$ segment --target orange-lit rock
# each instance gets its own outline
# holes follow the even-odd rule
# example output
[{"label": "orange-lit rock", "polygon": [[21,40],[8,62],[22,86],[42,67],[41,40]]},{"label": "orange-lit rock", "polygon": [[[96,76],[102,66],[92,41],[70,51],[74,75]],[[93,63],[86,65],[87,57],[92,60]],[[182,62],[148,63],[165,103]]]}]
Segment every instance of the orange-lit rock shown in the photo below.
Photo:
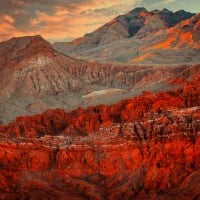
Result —
[{"label": "orange-lit rock", "polygon": [[[103,141],[97,140],[95,145],[93,140],[88,140],[87,143],[81,144],[74,141],[70,144],[63,146],[67,138],[63,138],[62,142],[52,145],[47,145],[48,139],[42,139],[34,140],[29,143],[26,142],[17,147],[14,141],[10,142],[14,144],[4,145],[4,150],[13,152],[7,156],[0,154],[2,170],[0,174],[1,188],[1,195],[6,195],[10,198],[14,195],[21,197],[25,196],[32,196],[32,191],[37,191],[40,198],[47,196],[53,193],[55,198],[61,199],[76,193],[74,196],[89,199],[105,199],[106,194],[109,199],[133,199],[131,198],[140,199],[141,195],[149,199],[161,198],[162,199],[171,199],[169,198],[179,199],[182,195],[179,189],[183,188],[188,197],[190,188],[194,188],[195,192],[190,195],[194,196],[198,196],[200,192],[196,185],[198,182],[198,170],[200,166],[200,160],[199,137],[194,144],[186,138],[184,139],[174,137],[169,140],[165,139],[161,141],[152,140],[145,144],[130,140],[115,138],[114,140],[107,137],[107,141]],[[36,142],[40,142],[40,147],[34,147]],[[191,182],[190,187],[183,182]],[[42,145],[48,146],[43,149]],[[192,177],[194,173],[197,177]],[[183,197],[181,199],[188,199]]]},{"label": "orange-lit rock", "polygon": [[200,175],[199,171],[200,165],[200,127],[199,74],[196,74],[193,80],[186,83],[183,89],[169,92],[160,92],[156,94],[145,92],[140,96],[132,99],[128,99],[109,106],[102,105],[90,107],[86,109],[81,108],[68,112],[60,109],[47,111],[39,115],[24,117],[17,117],[15,121],[7,125],[0,126],[0,199],[79,199],[107,199],[111,200],[120,199],[164,199],[198,199],[200,195]]}]

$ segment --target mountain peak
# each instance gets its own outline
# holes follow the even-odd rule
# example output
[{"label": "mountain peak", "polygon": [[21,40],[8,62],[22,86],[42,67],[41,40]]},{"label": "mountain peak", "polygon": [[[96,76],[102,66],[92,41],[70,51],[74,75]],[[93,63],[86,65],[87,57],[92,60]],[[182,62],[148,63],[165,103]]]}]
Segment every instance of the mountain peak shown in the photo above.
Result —
[{"label": "mountain peak", "polygon": [[25,45],[38,45],[42,46],[41,45],[45,46],[45,45],[49,46],[49,43],[45,40],[39,35],[35,35],[31,36],[26,36],[18,37],[14,37],[6,41],[0,43],[0,45],[4,45],[8,44],[13,45],[11,44],[15,45],[15,47],[19,48]]},{"label": "mountain peak", "polygon": [[[132,55],[136,55],[138,47],[143,46],[140,42],[142,39],[146,41],[146,45],[150,46],[157,41],[157,37],[155,36],[156,39],[152,40],[153,35],[157,34],[161,34],[160,37],[165,39],[165,34],[168,34],[167,30],[181,23],[188,19],[192,18],[195,14],[182,10],[174,12],[164,8],[161,10],[157,10],[149,11],[143,7],[137,7],[131,11],[126,14],[118,16],[111,21],[100,27],[95,31],[73,41],[68,43],[60,43],[55,45],[54,47],[60,49],[64,54],[83,59],[90,60],[98,60],[109,61],[126,62]],[[131,46],[130,43],[136,46],[132,49],[132,53],[127,48],[127,53],[125,53],[125,57],[122,60],[122,55],[124,51],[120,55],[116,56],[119,53],[115,50],[122,47],[120,45]],[[195,33],[194,42],[199,38],[198,33]],[[195,26],[195,30],[197,30],[198,24]],[[112,53],[104,53],[102,52],[114,52]],[[192,34],[187,33],[186,36],[190,35]],[[110,49],[108,51],[104,49]],[[170,39],[173,41],[173,38]],[[115,44],[116,48],[114,46]]]},{"label": "mountain peak", "polygon": [[136,14],[136,15],[142,12],[148,12],[148,10],[146,8],[142,7],[137,7],[135,8],[128,13],[132,14]]},{"label": "mountain peak", "polygon": [[10,64],[8,63],[18,63],[25,58],[33,57],[40,54],[44,56],[51,57],[55,55],[55,51],[51,45],[50,43],[45,40],[39,35],[34,35],[34,36],[14,37],[6,41],[0,43],[0,63],[5,66]]},{"label": "mountain peak", "polygon": [[17,37],[13,37],[7,41],[12,40],[17,40],[21,39],[21,40],[25,39],[30,40],[34,38],[41,39],[43,39],[44,40],[41,35],[34,35],[30,36],[25,36]]},{"label": "mountain peak", "polygon": [[160,11],[163,12],[172,12],[166,8],[164,8]]},{"label": "mountain peak", "polygon": [[0,42],[0,45],[10,44],[14,44],[14,42],[16,46],[17,44],[17,47],[21,47],[20,46],[33,44],[36,43],[34,44],[38,43],[36,44],[51,46],[51,44],[44,39],[39,35],[35,35],[31,36],[26,36],[18,37],[14,37],[6,41]]}]

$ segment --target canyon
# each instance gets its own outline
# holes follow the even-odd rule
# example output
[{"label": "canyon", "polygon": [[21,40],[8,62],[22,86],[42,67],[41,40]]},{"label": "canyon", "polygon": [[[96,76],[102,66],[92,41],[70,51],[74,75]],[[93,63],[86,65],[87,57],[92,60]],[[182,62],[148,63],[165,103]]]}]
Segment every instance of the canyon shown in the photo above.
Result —
[{"label": "canyon", "polygon": [[181,10],[174,13],[166,9],[160,10],[148,11],[144,8],[136,8],[125,15],[119,16],[93,32],[88,34],[69,43],[56,43],[52,45],[39,35],[31,36],[17,37],[0,43],[0,200],[33,200],[37,199],[60,200],[138,200],[143,199],[158,200],[200,200],[200,55],[200,15]]},{"label": "canyon", "polygon": [[[1,185],[1,199],[36,199],[40,198],[51,199],[199,199],[200,195],[199,175],[200,159],[200,113],[200,73],[196,73],[192,80],[184,82],[183,87],[173,91],[153,93],[145,92],[140,96],[130,99],[123,100],[109,106],[104,105],[92,106],[86,109],[80,108],[67,112],[61,109],[48,110],[41,114],[17,117],[12,123],[0,126],[0,145],[1,151],[0,155],[1,171],[0,179]],[[173,84],[178,84],[176,79]]]}]

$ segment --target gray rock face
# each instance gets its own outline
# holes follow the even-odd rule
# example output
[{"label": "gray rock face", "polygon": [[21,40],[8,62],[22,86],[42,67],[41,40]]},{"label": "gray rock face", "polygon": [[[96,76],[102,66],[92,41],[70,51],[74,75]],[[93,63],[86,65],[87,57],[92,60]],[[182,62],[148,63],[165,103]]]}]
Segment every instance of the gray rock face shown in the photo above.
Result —
[{"label": "gray rock face", "polygon": [[[160,11],[156,10],[150,12],[143,8],[137,8],[124,15],[118,16],[110,22],[101,27],[95,31],[73,41],[66,43],[55,43],[54,47],[65,54],[81,59],[102,62],[136,63],[156,64],[166,64],[164,63],[172,64],[189,62],[192,63],[199,63],[199,48],[200,48],[198,35],[200,16],[182,10],[174,12],[164,9]],[[188,25],[183,25],[185,23]]]},{"label": "gray rock face", "polygon": [[53,47],[39,36],[15,38],[6,42],[0,43],[0,50],[1,54],[0,65],[0,118],[3,122],[7,122],[19,115],[27,115],[41,112],[49,108],[56,108],[73,109],[82,106],[86,107],[90,105],[103,104],[110,104],[118,101],[122,99],[129,98],[140,94],[144,90],[148,90],[153,92],[168,89],[175,86],[168,84],[167,81],[176,77],[190,66],[185,67],[181,65],[176,65],[172,66],[166,65],[123,65],[110,63],[102,64],[80,61],[64,55],[53,49]]}]

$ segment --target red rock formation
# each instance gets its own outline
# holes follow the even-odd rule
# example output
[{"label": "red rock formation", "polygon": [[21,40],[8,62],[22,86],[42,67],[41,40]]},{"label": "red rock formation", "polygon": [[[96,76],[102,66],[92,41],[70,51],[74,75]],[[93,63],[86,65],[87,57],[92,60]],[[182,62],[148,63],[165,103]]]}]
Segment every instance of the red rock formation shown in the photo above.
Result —
[{"label": "red rock formation", "polygon": [[[103,137],[79,137],[79,140],[66,137],[46,137],[38,139],[11,139],[1,138],[1,152],[0,156],[1,170],[0,174],[1,188],[1,198],[31,198],[38,197],[43,198],[52,196],[53,199],[63,199],[79,197],[85,199],[142,199],[146,198],[151,199],[182,199],[197,198],[200,193],[199,188],[199,172],[200,162],[199,135],[193,143],[187,137],[174,132],[173,136],[169,139],[165,138],[163,140],[159,139],[158,135],[153,139],[149,139],[145,142],[117,137],[113,138],[111,133],[107,132]],[[173,127],[168,131],[173,131]]]},{"label": "red rock formation", "polygon": [[122,101],[110,106],[101,105],[84,109],[80,108],[70,112],[66,112],[60,109],[47,111],[41,114],[27,117],[17,117],[14,122],[0,127],[0,199],[107,199],[111,200],[118,199],[185,199],[198,199],[200,195],[200,175],[199,171],[200,165],[200,102],[198,97],[200,81],[198,73],[193,80],[185,84],[184,88],[171,92],[161,92],[155,95],[147,92],[136,98]]},{"label": "red rock formation", "polygon": [[97,130],[101,127],[106,126],[113,123],[132,122],[135,120],[141,120],[144,116],[145,113],[152,112],[165,112],[169,110],[177,109],[187,107],[196,106],[200,106],[200,89],[199,87],[200,83],[199,74],[197,74],[193,81],[185,83],[183,88],[176,91],[168,92],[160,92],[155,95],[150,93],[146,94],[146,93],[136,98],[123,100],[116,104],[108,106],[102,105],[96,106],[92,106],[86,109],[79,108],[73,111],[67,112],[61,109],[53,110],[49,110],[39,115],[21,117],[17,117],[13,123],[0,127],[0,132],[18,136],[21,135],[21,136],[28,135],[34,137],[39,136],[43,136],[46,134],[54,135],[63,134],[75,134],[86,135]]}]

